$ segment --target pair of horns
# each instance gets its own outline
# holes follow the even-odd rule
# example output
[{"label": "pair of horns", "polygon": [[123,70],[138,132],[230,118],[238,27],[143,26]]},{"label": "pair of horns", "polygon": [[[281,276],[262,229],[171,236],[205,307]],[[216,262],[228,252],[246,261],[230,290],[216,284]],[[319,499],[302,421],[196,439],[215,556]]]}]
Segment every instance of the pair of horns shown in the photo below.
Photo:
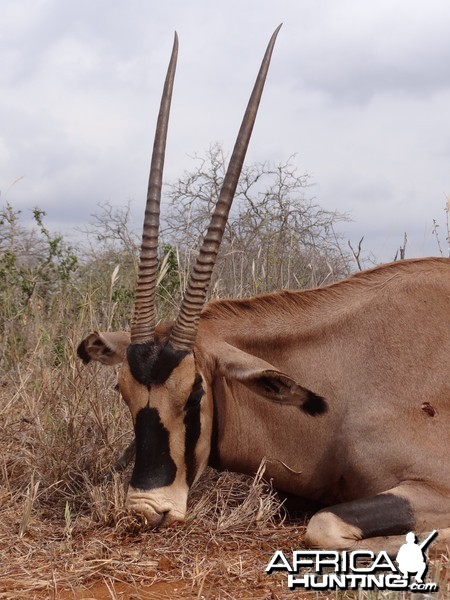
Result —
[{"label": "pair of horns", "polygon": [[[238,134],[220,194],[207,231],[189,279],[176,321],[168,342],[176,349],[190,351],[194,345],[201,311],[204,305],[214,266],[242,168],[257,112],[269,66],[272,52],[281,24],[273,34],[269,42]],[[176,33],[173,48],[164,86],[158,118],[152,156],[145,215],[133,320],[131,328],[131,344],[138,344],[153,341],[156,322],[155,303],[158,262],[158,241],[161,189],[168,124],[178,49],[178,38]]]}]

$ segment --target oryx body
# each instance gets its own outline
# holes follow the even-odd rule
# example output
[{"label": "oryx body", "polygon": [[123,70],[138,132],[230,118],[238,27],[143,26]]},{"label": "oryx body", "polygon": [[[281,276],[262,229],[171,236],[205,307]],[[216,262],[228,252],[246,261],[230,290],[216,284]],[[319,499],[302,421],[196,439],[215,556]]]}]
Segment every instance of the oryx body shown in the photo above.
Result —
[{"label": "oryx body", "polygon": [[[184,519],[189,488],[208,463],[227,469],[253,474],[265,457],[266,475],[279,489],[328,506],[310,519],[306,538],[311,545],[336,548],[360,547],[389,550],[383,537],[450,526],[450,465],[447,457],[450,437],[450,259],[411,260],[385,265],[324,288],[305,291],[285,291],[247,299],[214,301],[204,306],[206,290],[244,156],[270,56],[272,39],[258,80],[241,131],[218,204],[193,272],[176,323],[155,326],[154,303],[160,183],[151,175],[132,333],[92,333],[82,341],[77,352],[86,363],[92,359],[108,364],[120,364],[119,388],[133,416],[136,442],[136,460],[128,494],[128,506],[155,526]],[[155,143],[154,157],[160,155],[159,176],[162,170],[163,143]],[[162,105],[170,105],[170,95],[164,94]]]}]

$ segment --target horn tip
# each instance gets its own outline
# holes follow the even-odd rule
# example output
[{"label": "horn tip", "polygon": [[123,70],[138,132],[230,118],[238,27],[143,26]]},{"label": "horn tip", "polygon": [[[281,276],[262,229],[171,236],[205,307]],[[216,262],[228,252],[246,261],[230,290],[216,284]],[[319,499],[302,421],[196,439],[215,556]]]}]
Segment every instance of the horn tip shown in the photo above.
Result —
[{"label": "horn tip", "polygon": [[275,39],[278,34],[283,24],[284,23],[280,23],[272,35],[273,39],[274,37]]}]

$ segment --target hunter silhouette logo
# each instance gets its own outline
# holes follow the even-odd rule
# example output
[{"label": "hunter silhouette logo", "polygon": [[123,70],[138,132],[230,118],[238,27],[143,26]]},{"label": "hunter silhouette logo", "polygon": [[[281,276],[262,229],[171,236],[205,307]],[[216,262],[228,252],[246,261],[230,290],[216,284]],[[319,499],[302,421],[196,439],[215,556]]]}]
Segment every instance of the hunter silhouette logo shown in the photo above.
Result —
[{"label": "hunter silhouette logo", "polygon": [[416,537],[413,532],[409,532],[406,536],[406,543],[401,546],[397,555],[396,560],[399,566],[399,570],[403,573],[404,577],[409,579],[409,574],[415,574],[415,581],[418,583],[423,583],[423,577],[425,574],[428,566],[424,555],[424,551],[431,542],[437,536],[437,530],[433,530],[425,540],[419,544],[416,543]]},{"label": "hunter silhouette logo", "polygon": [[[428,566],[424,552],[437,535],[438,531],[434,530],[419,544],[413,531],[406,534],[406,542],[399,548],[395,562],[385,550],[376,554],[370,550],[343,551],[321,550],[293,550],[291,562],[281,550],[275,552],[265,570],[269,574],[276,570],[288,572],[288,586],[291,590],[299,588],[314,590],[360,589],[365,590],[407,590],[417,592],[436,592],[439,588],[435,582],[423,582]],[[413,574],[413,582],[409,580]]]}]

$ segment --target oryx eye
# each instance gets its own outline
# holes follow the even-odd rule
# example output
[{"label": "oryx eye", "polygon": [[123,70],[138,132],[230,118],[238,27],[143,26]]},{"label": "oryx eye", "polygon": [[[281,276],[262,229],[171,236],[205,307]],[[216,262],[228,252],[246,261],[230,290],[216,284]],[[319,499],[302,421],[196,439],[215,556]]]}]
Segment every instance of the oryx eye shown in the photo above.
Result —
[{"label": "oryx eye", "polygon": [[118,392],[120,391],[119,385],[120,384],[116,383],[113,388],[114,390]]}]

